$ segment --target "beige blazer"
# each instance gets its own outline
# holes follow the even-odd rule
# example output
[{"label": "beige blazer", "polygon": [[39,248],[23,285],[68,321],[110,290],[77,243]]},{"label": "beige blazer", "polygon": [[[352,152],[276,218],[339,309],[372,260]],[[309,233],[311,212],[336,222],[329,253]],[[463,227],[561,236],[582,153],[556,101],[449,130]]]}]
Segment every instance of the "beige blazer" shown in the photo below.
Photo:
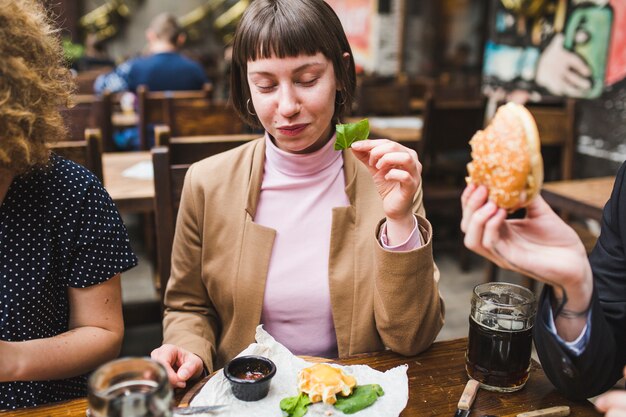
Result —
[{"label": "beige blazer", "polygon": [[[263,173],[265,154],[265,144],[262,138],[230,151],[205,159],[191,166],[186,176],[177,221],[172,254],[172,270],[165,297],[164,342],[180,346],[198,355],[209,371],[220,367],[254,341],[255,329],[260,322],[266,277],[276,231],[254,222]],[[438,289],[439,273],[433,261],[431,226],[425,218],[420,189],[415,198],[414,207],[424,246],[408,252],[393,252],[382,249],[376,237],[384,216],[382,202],[367,168],[354,157],[351,151],[343,151],[347,195],[351,206],[333,208],[329,268],[329,280],[332,311],[340,357],[388,348],[403,355],[412,355],[428,348],[444,323],[444,308]],[[301,297],[307,296],[304,288]]]}]

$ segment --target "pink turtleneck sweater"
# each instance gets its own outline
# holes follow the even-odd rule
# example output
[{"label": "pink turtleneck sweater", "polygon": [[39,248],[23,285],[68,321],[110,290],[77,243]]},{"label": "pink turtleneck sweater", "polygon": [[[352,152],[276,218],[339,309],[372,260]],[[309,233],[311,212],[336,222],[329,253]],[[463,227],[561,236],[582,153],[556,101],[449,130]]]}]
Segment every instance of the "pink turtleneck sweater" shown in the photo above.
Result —
[{"label": "pink turtleneck sweater", "polygon": [[[291,154],[278,149],[266,134],[266,155],[263,180],[255,219],[255,223],[277,230],[266,283],[261,321],[268,332],[295,354],[335,358],[338,353],[330,300],[328,269],[332,215],[332,208],[350,205],[345,189],[342,152],[333,150],[334,137],[322,149],[310,154]],[[393,250],[410,250],[422,245],[417,226],[404,244],[393,247],[386,246],[385,227],[381,235],[381,246]]]}]

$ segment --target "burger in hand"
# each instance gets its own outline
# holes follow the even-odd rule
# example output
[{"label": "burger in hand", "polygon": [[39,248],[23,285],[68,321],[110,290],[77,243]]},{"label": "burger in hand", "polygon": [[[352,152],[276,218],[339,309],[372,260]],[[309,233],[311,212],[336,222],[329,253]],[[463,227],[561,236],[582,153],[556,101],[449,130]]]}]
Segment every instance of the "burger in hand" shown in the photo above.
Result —
[{"label": "burger in hand", "polygon": [[483,130],[478,130],[470,141],[472,161],[467,165],[468,173],[467,182],[486,186],[489,192],[489,198],[498,206],[512,212],[529,204],[533,197],[540,192],[543,181],[543,167],[538,130],[534,118],[524,106],[513,103],[508,103],[499,108],[489,125]]}]

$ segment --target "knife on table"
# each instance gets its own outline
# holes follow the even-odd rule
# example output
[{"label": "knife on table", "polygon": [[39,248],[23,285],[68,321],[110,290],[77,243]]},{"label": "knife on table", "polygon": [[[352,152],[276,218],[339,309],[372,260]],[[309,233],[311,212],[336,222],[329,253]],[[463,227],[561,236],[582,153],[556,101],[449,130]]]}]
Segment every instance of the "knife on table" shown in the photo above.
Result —
[{"label": "knife on table", "polygon": [[466,385],[458,403],[456,412],[453,417],[468,417],[470,413],[470,409],[473,403],[480,385],[480,383],[473,379],[469,379]]},{"label": "knife on table", "polygon": [[561,416],[568,416],[570,413],[570,406],[555,406],[557,407],[552,407],[539,410],[531,411],[522,413],[517,415],[516,417],[545,417],[552,416],[550,417]]},{"label": "knife on table", "polygon": [[192,415],[196,414],[209,413],[220,410],[228,405],[211,405],[209,406],[198,406],[178,407],[174,407],[173,412],[174,415]]},{"label": "knife on table", "polygon": [[[553,407],[521,413],[508,415],[502,417],[556,417],[569,416],[570,412],[570,406],[556,406]],[[493,415],[483,415],[480,417],[498,417]]]}]

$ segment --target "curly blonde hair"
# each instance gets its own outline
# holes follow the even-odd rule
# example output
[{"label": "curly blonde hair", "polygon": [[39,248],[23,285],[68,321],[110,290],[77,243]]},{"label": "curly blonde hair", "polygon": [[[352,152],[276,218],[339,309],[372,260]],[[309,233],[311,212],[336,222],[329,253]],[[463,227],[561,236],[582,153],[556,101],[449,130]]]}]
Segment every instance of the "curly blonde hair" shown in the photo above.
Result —
[{"label": "curly blonde hair", "polygon": [[33,166],[46,164],[50,155],[45,142],[62,138],[66,131],[63,120],[59,112],[60,106],[68,106],[74,87],[71,74],[65,66],[60,41],[50,20],[40,3],[34,0],[0,0],[0,166],[17,174],[23,173]]}]

